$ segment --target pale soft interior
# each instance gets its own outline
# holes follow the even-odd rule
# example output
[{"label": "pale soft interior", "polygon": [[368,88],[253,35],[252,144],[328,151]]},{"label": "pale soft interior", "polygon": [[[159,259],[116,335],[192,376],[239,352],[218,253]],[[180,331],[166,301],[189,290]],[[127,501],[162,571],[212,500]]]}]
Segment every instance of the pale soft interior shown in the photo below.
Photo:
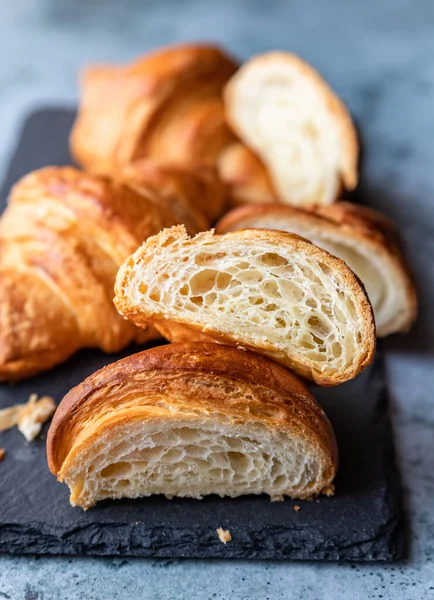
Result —
[{"label": "pale soft interior", "polygon": [[278,192],[282,199],[290,204],[302,206],[314,203],[329,204],[336,198],[340,187],[341,149],[341,134],[338,121],[331,111],[324,95],[312,79],[301,71],[297,65],[277,61],[256,65],[246,69],[237,78],[231,108],[231,116],[243,140],[258,153],[268,169]]},{"label": "pale soft interior", "polygon": [[196,324],[207,330],[226,334],[235,340],[267,349],[279,350],[317,370],[331,374],[339,372],[355,362],[360,355],[359,345],[362,340],[363,320],[352,296],[337,269],[332,272],[327,264],[305,252],[281,248],[277,245],[255,240],[251,245],[246,242],[240,244],[225,237],[220,241],[213,241],[211,249],[205,245],[174,242],[171,247],[157,249],[146,265],[138,265],[126,291],[134,306],[144,304],[148,313],[160,314],[166,318]]},{"label": "pale soft interior", "polygon": [[402,302],[398,287],[393,280],[393,274],[390,269],[390,265],[373,253],[372,249],[346,236],[339,236],[338,232],[331,234],[318,227],[301,226],[297,221],[286,220],[281,218],[269,218],[265,216],[250,220],[244,226],[251,227],[267,228],[286,231],[298,234],[308,239],[317,246],[342,259],[360,279],[364,284],[374,311],[377,330],[379,336],[390,324],[391,315],[398,315]]},{"label": "pale soft interior", "polygon": [[307,496],[320,492],[324,474],[322,465],[316,449],[308,445],[303,439],[277,432],[271,433],[263,424],[232,425],[221,416],[218,421],[209,417],[195,422],[178,420],[171,423],[166,420],[147,423],[143,420],[117,426],[116,436],[100,436],[70,467],[66,461],[65,482],[71,487],[71,502],[86,507],[106,498],[141,497],[162,493],[169,498],[175,496],[201,498],[205,495],[212,494],[235,497],[240,495],[265,493],[271,495]]}]

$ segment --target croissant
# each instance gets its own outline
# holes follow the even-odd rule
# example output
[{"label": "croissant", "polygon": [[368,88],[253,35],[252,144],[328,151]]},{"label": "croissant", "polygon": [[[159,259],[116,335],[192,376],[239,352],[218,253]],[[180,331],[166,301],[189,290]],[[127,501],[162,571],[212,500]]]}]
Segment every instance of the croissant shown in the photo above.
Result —
[{"label": "croissant", "polygon": [[217,226],[217,231],[221,233],[246,228],[266,228],[282,230],[298,234],[334,255],[344,260],[363,282],[374,310],[377,335],[381,337],[397,332],[406,332],[417,317],[417,302],[415,289],[411,276],[398,247],[392,224],[380,213],[367,207],[341,201],[332,205],[309,211],[284,205],[247,205],[235,209],[223,217]]},{"label": "croissant", "polygon": [[47,438],[47,454],[50,471],[69,486],[71,504],[87,508],[106,498],[134,498],[158,494],[196,498],[211,494],[234,497],[245,494],[265,494],[309,499],[321,493],[332,495],[338,459],[335,437],[326,415],[306,388],[294,375],[265,358],[227,346],[203,343],[165,345],[145,351],[104,367],[69,392],[62,401],[53,419]]},{"label": "croissant", "polygon": [[122,167],[119,178],[141,193],[144,187],[148,193],[152,190],[164,205],[169,208],[190,231],[202,231],[208,229],[224,211],[226,202],[226,190],[217,173],[215,168],[205,165],[187,167],[148,159],[143,159]]},{"label": "croissant", "polygon": [[220,177],[228,189],[228,198],[229,202],[232,207],[248,203],[279,203],[280,201],[272,183],[269,175],[260,161],[248,148],[241,143],[233,143],[226,148],[220,155],[217,166]]},{"label": "croissant", "polygon": [[120,67],[102,66],[88,68],[83,75],[80,110],[70,137],[71,152],[75,159],[87,169],[97,173],[112,174],[120,167],[145,157],[181,164],[215,163],[222,149],[235,139],[225,121],[221,94],[224,85],[237,69],[235,62],[217,47],[206,45],[180,45],[166,48],[146,55],[132,64]]},{"label": "croissant", "polygon": [[50,167],[28,174],[12,190],[8,207],[0,220],[0,380],[19,379],[47,369],[63,361],[80,348],[95,347],[107,352],[117,352],[132,341],[142,342],[157,336],[152,328],[138,329],[120,317],[113,304],[113,287],[118,267],[148,236],[181,221],[152,193],[136,193],[127,186],[68,167]]},{"label": "croissant", "polygon": [[[273,186],[280,201],[297,206],[316,205],[327,205],[336,200],[343,186],[350,190],[356,186],[358,178],[358,145],[356,132],[347,109],[317,72],[311,66],[295,55],[283,52],[272,52],[254,58],[245,63],[230,80],[225,88],[224,97],[226,117],[233,130],[246,146],[254,152],[267,169]],[[229,175],[229,182],[236,186],[238,178],[243,180],[248,172],[255,181],[255,174],[251,167],[253,158],[245,153],[232,158],[237,164],[226,164],[226,171]],[[237,179],[236,170],[241,172]]]},{"label": "croissant", "polygon": [[371,362],[375,347],[375,330],[371,307],[362,286],[344,262],[296,235],[277,231],[253,229],[218,235],[208,232],[189,238],[184,227],[178,225],[148,239],[120,268],[115,285],[115,303],[120,313],[139,326],[153,325],[169,341],[216,341],[254,350],[276,360],[301,375],[324,385],[334,385],[350,379]]}]

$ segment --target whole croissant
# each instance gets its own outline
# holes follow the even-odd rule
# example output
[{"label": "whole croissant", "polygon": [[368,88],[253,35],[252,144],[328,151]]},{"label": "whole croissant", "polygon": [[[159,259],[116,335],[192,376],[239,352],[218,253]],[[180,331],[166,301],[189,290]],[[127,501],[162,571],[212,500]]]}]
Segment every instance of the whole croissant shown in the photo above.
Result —
[{"label": "whole croissant", "polygon": [[113,304],[113,287],[118,267],[146,238],[165,227],[182,221],[155,191],[142,184],[140,193],[121,183],[114,183],[103,177],[87,174],[70,167],[48,167],[27,175],[13,188],[6,211],[0,220],[0,380],[23,378],[47,369],[63,361],[80,348],[95,347],[107,352],[117,352],[134,340],[140,343],[156,335],[151,328],[140,330],[120,317]]},{"label": "whole croissant", "polygon": [[155,158],[180,164],[215,163],[222,149],[235,139],[225,122],[222,98],[222,88],[236,70],[238,66],[232,59],[216,47],[205,45],[181,45],[166,48],[149,54],[126,66],[97,66],[86,69],[83,75],[81,105],[70,139],[71,151],[75,159],[87,169],[95,172],[107,174],[140,158]]}]

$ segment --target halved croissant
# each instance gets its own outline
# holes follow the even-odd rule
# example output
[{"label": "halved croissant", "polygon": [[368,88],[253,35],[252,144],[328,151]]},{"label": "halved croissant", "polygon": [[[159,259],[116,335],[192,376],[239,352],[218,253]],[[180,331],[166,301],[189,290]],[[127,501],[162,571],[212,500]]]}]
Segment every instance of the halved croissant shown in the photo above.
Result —
[{"label": "halved croissant", "polygon": [[225,121],[221,92],[224,85],[237,69],[236,63],[217,47],[200,44],[172,46],[150,53],[129,65],[120,67],[100,66],[86,69],[82,82],[82,97],[78,116],[72,132],[70,141],[72,154],[77,161],[91,171],[111,175],[119,167],[145,157],[182,164],[214,163],[220,152],[234,137]]},{"label": "halved croissant", "polygon": [[[343,184],[346,189],[354,189],[358,179],[357,163],[358,159],[358,146],[356,133],[349,114],[345,107],[318,73],[307,63],[295,55],[283,52],[272,52],[253,58],[243,65],[227,84],[224,95],[226,117],[235,132],[241,139],[261,160],[267,169],[278,197],[282,202],[299,206],[315,204],[326,205],[336,200]],[[229,167],[233,181],[236,177]],[[243,161],[239,167],[244,170]]]},{"label": "halved croissant", "polygon": [[392,223],[381,214],[370,208],[341,201],[330,206],[310,211],[282,205],[248,205],[235,209],[223,217],[217,226],[217,231],[221,233],[248,228],[266,228],[286,231],[298,234],[308,239],[313,243],[344,260],[364,284],[374,310],[377,335],[381,337],[397,332],[406,332],[415,320],[417,312],[417,302],[415,289],[408,269],[399,250]]},{"label": "halved croissant", "polygon": [[296,235],[277,231],[253,229],[218,235],[208,232],[189,238],[183,226],[168,229],[149,239],[124,264],[119,271],[115,287],[115,303],[120,313],[139,326],[153,325],[170,341],[212,340],[255,350],[289,367],[299,374],[325,385],[334,385],[352,378],[372,360],[375,347],[375,330],[371,307],[362,286],[344,262]]},{"label": "halved croissant", "polygon": [[322,493],[332,495],[338,459],[335,437],[326,415],[302,383],[285,369],[260,356],[230,347],[213,344],[192,343],[170,345],[152,349],[111,364],[92,375],[66,395],[54,416],[47,438],[47,454],[50,471],[69,486],[71,504],[87,508],[106,498],[133,498],[159,494],[196,498],[209,494],[234,497],[244,494],[286,495],[295,498],[309,498]]},{"label": "halved croissant", "polygon": [[147,237],[181,220],[153,192],[142,189],[140,195],[126,186],[67,167],[50,167],[28,174],[12,190],[8,207],[0,220],[0,379],[19,379],[47,369],[63,361],[82,347],[97,347],[107,352],[117,352],[134,340],[142,342],[159,336],[151,327],[141,331],[121,318],[112,303],[114,282],[119,266]]}]

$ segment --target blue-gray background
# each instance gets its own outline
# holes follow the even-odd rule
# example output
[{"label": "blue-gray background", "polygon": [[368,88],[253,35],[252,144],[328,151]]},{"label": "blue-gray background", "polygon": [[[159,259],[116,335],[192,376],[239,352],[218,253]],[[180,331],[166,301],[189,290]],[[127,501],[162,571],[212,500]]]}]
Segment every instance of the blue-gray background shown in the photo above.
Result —
[{"label": "blue-gray background", "polygon": [[434,2],[394,0],[297,0],[169,0],[0,0],[0,175],[4,172],[25,113],[37,106],[75,104],[77,96],[76,73],[88,61],[127,61],[155,46],[186,40],[210,40],[222,43],[242,59],[270,49],[289,49],[312,62],[347,102],[359,125],[363,141],[363,188],[366,200],[396,219],[401,227],[421,293],[421,319],[409,337],[389,340],[388,367],[398,448],[411,523],[411,559],[399,565],[367,565],[134,560],[0,557],[0,598],[17,600],[123,598],[203,600],[210,599],[284,599],[375,598],[414,600],[434,597],[434,398],[434,30]]}]

